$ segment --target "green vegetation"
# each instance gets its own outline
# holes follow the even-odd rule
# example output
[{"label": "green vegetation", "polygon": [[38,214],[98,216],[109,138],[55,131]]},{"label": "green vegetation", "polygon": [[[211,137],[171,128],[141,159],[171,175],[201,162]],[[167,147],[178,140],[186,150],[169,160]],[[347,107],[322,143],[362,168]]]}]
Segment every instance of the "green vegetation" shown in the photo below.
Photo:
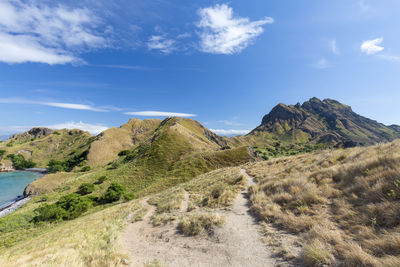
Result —
[{"label": "green vegetation", "polygon": [[100,177],[99,177],[96,183],[96,184],[100,184],[104,183],[107,179],[107,177],[106,176],[102,176]]},{"label": "green vegetation", "polygon": [[95,185],[90,183],[85,183],[80,186],[79,186],[78,190],[78,194],[83,195],[91,194],[95,189]]},{"label": "green vegetation", "polygon": [[[55,160],[50,160],[48,165],[47,168],[49,173],[61,172],[63,171],[68,172],[73,171],[74,167],[78,166],[83,162],[85,161],[85,158],[87,154],[87,151],[85,151],[79,154],[75,154],[71,157],[68,159],[61,161],[60,159],[59,161]],[[88,171],[90,170],[90,166],[84,166],[81,171]]]},{"label": "green vegetation", "polygon": [[[59,161],[65,161],[72,158],[76,155],[80,155],[89,149],[90,144],[93,139],[90,134],[79,130],[59,130],[57,134],[50,134],[35,138],[28,132],[20,135],[15,141],[11,140],[0,144],[0,150],[5,150],[7,154],[23,154],[26,158],[29,154],[29,159],[36,163],[36,167],[45,168],[49,165],[50,160]],[[6,144],[12,144],[11,146]]]},{"label": "green vegetation", "polygon": [[103,203],[109,203],[114,202],[120,200],[122,196],[126,193],[126,188],[120,184],[118,183],[112,183],[108,188],[105,194],[101,197],[100,201]]},{"label": "green vegetation", "polygon": [[14,145],[14,140],[13,142],[12,140],[8,142],[6,146],[9,147],[13,147]]},{"label": "green vegetation", "polygon": [[0,150],[0,160],[1,160],[6,152],[5,150]]},{"label": "green vegetation", "polygon": [[279,141],[275,141],[271,146],[265,147],[253,147],[254,152],[260,157],[266,160],[277,157],[286,156],[291,156],[305,153],[309,153],[318,150],[322,150],[327,148],[327,145],[321,144],[312,145],[308,144],[291,144],[283,143]]},{"label": "green vegetation", "polygon": [[32,220],[37,223],[45,221],[52,222],[59,222],[59,221],[75,219],[85,212],[91,207],[93,203],[91,199],[87,197],[83,197],[77,194],[73,193],[62,197],[55,203],[50,205],[46,204],[34,210],[37,215]]},{"label": "green vegetation", "polygon": [[6,156],[12,161],[13,167],[18,170],[22,170],[35,167],[36,164],[32,161],[30,160],[26,160],[23,155],[19,154],[15,155],[16,154],[10,154]]}]

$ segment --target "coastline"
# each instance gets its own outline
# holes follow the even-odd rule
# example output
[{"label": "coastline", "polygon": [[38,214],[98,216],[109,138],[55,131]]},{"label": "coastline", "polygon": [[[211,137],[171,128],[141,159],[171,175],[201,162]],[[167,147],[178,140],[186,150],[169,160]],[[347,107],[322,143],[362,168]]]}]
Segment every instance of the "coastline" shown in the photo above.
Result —
[{"label": "coastline", "polygon": [[27,198],[22,197],[18,197],[11,202],[4,205],[4,207],[1,207],[0,210],[0,218],[4,217],[10,214],[15,211],[28,202],[31,198],[32,197],[25,197]]},{"label": "coastline", "polygon": [[[19,196],[0,206],[0,218],[4,217],[10,214],[15,211],[28,202],[31,198],[30,196],[19,195]],[[47,169],[39,168],[29,168],[31,169],[26,169],[21,171],[28,172],[32,172],[41,174],[42,175],[34,180],[35,181],[42,177],[47,173]],[[29,186],[29,185],[30,184],[26,185]]]}]

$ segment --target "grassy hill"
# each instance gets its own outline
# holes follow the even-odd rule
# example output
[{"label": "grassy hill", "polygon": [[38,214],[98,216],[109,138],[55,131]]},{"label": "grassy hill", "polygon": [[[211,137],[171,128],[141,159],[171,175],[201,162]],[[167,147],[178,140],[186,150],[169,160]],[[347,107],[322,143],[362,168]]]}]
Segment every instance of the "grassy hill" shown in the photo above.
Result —
[{"label": "grassy hill", "polygon": [[144,120],[132,119],[127,123],[118,128],[113,127],[103,132],[91,143],[87,157],[89,166],[96,167],[105,165],[112,161],[118,159],[118,153],[124,150],[130,149],[149,138],[153,132],[161,122],[161,120],[154,119],[150,120]]},{"label": "grassy hill", "polygon": [[0,142],[0,150],[5,151],[1,161],[6,164],[11,164],[6,161],[6,156],[10,154],[18,154],[23,155],[26,160],[31,160],[35,163],[37,167],[46,168],[50,160],[64,160],[76,157],[80,157],[85,158],[85,154],[93,137],[89,133],[79,130],[66,130],[66,129],[55,131],[43,128],[35,128],[23,134],[14,135],[4,142]]},{"label": "grassy hill", "polygon": [[[91,214],[110,208],[113,204],[102,203],[101,199],[113,183],[118,183],[126,188],[126,199],[141,197],[170,188],[179,184],[189,181],[198,175],[223,167],[235,166],[255,160],[252,150],[247,146],[230,149],[227,145],[227,140],[216,135],[194,120],[178,118],[169,118],[159,123],[134,122],[134,126],[123,126],[137,131],[137,125],[146,124],[145,130],[157,126],[154,130],[140,131],[141,137],[134,134],[138,141],[122,153],[117,153],[117,158],[103,167],[99,166],[83,173],[78,169],[71,172],[59,172],[47,175],[37,180],[27,187],[26,194],[33,196],[40,195],[31,201],[22,209],[5,218],[0,219],[0,251],[13,247],[20,243],[62,226],[48,222],[35,223],[34,219],[39,213],[34,210],[44,205],[52,205],[60,202],[63,198],[80,191],[80,186],[86,184],[94,189],[89,193],[91,198],[81,197],[82,201],[87,201],[91,203],[85,214]],[[91,153],[92,143],[90,137],[82,148]],[[37,140],[43,142],[54,135],[53,134]],[[108,147],[114,148],[119,147],[112,144]],[[125,199],[121,197],[120,201],[114,203],[119,203]],[[94,142],[103,141],[96,138]],[[62,137],[62,133],[55,137]]]},{"label": "grassy hill", "polygon": [[[400,265],[399,234],[400,188],[399,184],[400,142],[396,141],[391,143],[369,147],[318,151],[312,153],[244,164],[242,168],[255,177],[256,184],[249,188],[252,212],[260,219],[260,223],[264,228],[267,247],[275,251],[276,255],[303,266],[396,266]],[[9,216],[0,220],[0,265],[11,266],[17,262],[21,264],[35,264],[46,266],[61,264],[70,264],[76,266],[122,266],[127,258],[121,246],[119,238],[128,221],[140,220],[145,208],[143,203],[151,191],[141,190],[143,198],[124,203],[120,202],[94,207],[76,219],[57,223],[31,224],[30,220],[34,215],[34,209],[43,204],[43,197],[48,204],[57,201],[61,195],[76,191],[78,185],[84,182],[95,182],[97,177],[94,173],[81,174],[77,176],[72,175],[61,182],[52,192],[36,197],[21,209]],[[157,207],[157,214],[152,218],[153,224],[158,225],[159,221],[182,220],[175,213],[184,198],[183,191],[190,192],[189,206],[206,208],[210,211],[217,207],[231,204],[241,182],[239,168],[228,168],[214,171],[199,176],[186,183],[155,190],[156,195],[150,195],[149,202]],[[97,185],[92,195],[101,195],[114,177],[110,176],[108,181]]]}]

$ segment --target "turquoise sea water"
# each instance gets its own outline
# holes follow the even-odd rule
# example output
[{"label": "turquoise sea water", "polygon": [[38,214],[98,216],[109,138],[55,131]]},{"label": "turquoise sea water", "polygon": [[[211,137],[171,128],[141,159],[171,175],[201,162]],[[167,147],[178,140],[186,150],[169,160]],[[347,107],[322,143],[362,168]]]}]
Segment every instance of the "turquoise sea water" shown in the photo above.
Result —
[{"label": "turquoise sea water", "polygon": [[0,207],[10,201],[23,194],[25,187],[30,183],[42,175],[38,173],[18,171],[17,172],[5,173],[0,173]]}]

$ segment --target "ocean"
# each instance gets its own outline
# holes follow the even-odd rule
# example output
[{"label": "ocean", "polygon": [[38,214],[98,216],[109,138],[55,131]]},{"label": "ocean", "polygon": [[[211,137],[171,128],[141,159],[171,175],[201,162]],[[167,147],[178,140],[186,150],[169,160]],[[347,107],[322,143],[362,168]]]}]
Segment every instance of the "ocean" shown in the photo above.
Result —
[{"label": "ocean", "polygon": [[14,172],[6,173],[0,173],[0,208],[6,204],[14,200],[19,196],[23,195],[23,192],[27,185],[32,182],[36,179],[42,176],[40,173],[29,172],[19,171]]}]

